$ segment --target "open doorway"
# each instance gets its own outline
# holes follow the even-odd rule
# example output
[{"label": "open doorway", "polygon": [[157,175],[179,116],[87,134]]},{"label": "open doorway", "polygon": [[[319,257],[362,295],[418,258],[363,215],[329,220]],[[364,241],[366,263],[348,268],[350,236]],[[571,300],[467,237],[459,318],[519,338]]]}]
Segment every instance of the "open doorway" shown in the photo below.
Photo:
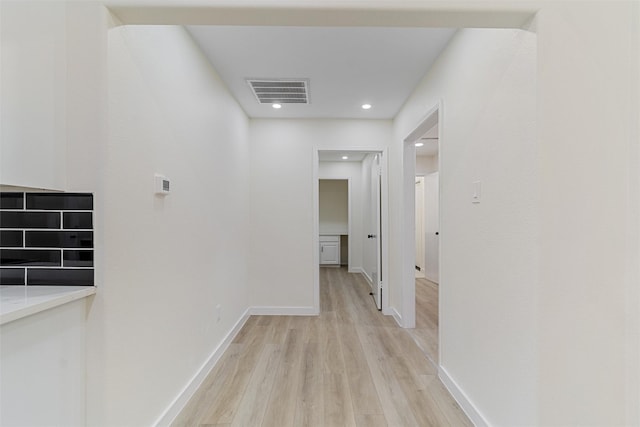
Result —
[{"label": "open doorway", "polygon": [[438,331],[439,319],[439,192],[439,135],[438,122],[414,143],[416,156],[415,161],[416,184],[415,199],[416,247],[416,268],[415,289],[416,319],[415,328],[410,330],[413,338],[430,360],[436,365],[438,364],[439,335]]},{"label": "open doorway", "polygon": [[[384,284],[387,276],[386,235],[386,214],[385,201],[387,196],[386,187],[386,158],[385,151],[339,150],[317,150],[315,174],[316,190],[314,197],[315,225],[314,237],[317,263],[315,273],[316,297],[319,304],[319,282],[320,268],[340,265],[334,260],[327,261],[327,254],[336,258],[343,255],[339,243],[348,240],[348,245],[348,273],[361,274],[370,287],[371,293],[362,297],[369,299],[382,312],[388,304]],[[344,193],[344,183],[348,185],[348,211],[346,220],[344,206],[338,208],[335,199],[340,186]],[[331,251],[340,251],[339,255]],[[344,201],[344,196],[339,197]]]},{"label": "open doorway", "polygon": [[403,319],[405,328],[410,328],[409,332],[428,358],[437,366],[439,358],[439,307],[440,291],[439,266],[440,244],[439,221],[440,206],[439,201],[440,137],[439,116],[441,108],[439,104],[432,109],[405,140],[404,151],[404,179],[405,209],[407,220],[404,232],[403,289],[403,304],[407,314]]}]

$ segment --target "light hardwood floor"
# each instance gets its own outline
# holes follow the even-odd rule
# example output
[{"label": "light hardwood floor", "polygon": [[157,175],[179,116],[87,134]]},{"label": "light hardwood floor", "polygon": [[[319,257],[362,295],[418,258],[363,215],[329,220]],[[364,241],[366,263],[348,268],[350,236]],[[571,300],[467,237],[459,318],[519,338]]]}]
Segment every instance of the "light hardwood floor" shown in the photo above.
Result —
[{"label": "light hardwood floor", "polygon": [[414,339],[416,343],[431,361],[434,365],[438,364],[439,357],[438,340],[438,306],[438,285],[424,278],[416,278],[415,283],[416,313],[416,327],[407,331]]},{"label": "light hardwood floor", "polygon": [[369,295],[369,287],[360,275],[347,273],[345,268],[321,268],[321,315],[312,317],[268,316],[251,316],[204,383],[173,424],[177,426],[272,426],[276,427],[297,426],[368,426],[472,426],[438,379],[436,369],[406,330],[399,328],[393,319],[377,311]]}]

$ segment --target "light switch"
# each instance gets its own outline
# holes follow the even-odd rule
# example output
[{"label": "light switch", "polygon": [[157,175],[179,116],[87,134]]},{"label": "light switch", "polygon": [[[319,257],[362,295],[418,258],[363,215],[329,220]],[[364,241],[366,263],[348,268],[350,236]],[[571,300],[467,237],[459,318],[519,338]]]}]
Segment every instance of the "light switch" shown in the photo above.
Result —
[{"label": "light switch", "polygon": [[164,176],[159,174],[155,174],[154,178],[155,182],[155,194],[164,196],[170,194],[170,180]]},{"label": "light switch", "polygon": [[476,181],[472,183],[472,203],[480,203],[481,199],[481,181]]}]

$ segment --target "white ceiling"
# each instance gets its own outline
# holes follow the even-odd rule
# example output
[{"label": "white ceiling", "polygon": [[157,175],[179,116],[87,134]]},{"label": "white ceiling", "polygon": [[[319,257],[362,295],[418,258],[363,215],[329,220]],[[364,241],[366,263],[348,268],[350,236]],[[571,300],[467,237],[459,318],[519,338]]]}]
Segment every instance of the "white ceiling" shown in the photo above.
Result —
[{"label": "white ceiling", "polygon": [[[209,26],[188,26],[188,30],[247,114],[253,118],[361,118],[390,119],[394,117],[453,35],[455,29],[355,27],[283,27]],[[258,103],[245,80],[247,78],[281,79],[286,78],[308,78],[310,82],[310,105],[285,104],[280,110]],[[361,109],[362,103],[370,103],[374,107],[367,111]]]},{"label": "white ceiling", "polygon": [[[318,157],[319,161],[324,162],[360,162],[371,152],[355,151],[318,151]],[[342,159],[343,156],[347,156],[349,159]]]}]

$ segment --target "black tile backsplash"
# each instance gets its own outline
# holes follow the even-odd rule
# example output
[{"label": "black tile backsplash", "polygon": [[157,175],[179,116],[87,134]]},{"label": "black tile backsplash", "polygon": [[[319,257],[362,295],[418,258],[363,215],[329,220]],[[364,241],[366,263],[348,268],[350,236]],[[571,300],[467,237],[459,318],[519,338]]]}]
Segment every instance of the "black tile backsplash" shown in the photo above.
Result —
[{"label": "black tile backsplash", "polygon": [[0,249],[0,265],[5,266],[18,266],[22,265],[27,266],[61,266],[61,250],[43,250],[21,249]]},{"label": "black tile backsplash", "polygon": [[23,247],[23,236],[24,232],[21,230],[2,230],[0,233],[0,247]]},{"label": "black tile backsplash", "polygon": [[93,231],[26,231],[25,236],[25,247],[56,248],[93,248]]},{"label": "black tile backsplash", "polygon": [[48,228],[53,229],[59,229],[61,225],[60,212],[40,212],[18,211],[0,211],[0,228],[8,228],[27,229],[31,228],[36,229]]},{"label": "black tile backsplash", "polygon": [[64,250],[63,255],[63,267],[93,267],[93,250]]},{"label": "black tile backsplash", "polygon": [[68,229],[93,229],[92,216],[92,212],[63,212],[63,228]]},{"label": "black tile backsplash", "polygon": [[0,192],[0,285],[51,285],[94,286],[93,197],[90,193],[30,193]]},{"label": "black tile backsplash", "polygon": [[26,193],[26,206],[27,210],[31,209],[36,210],[93,210],[93,197],[91,194],[75,193]]},{"label": "black tile backsplash", "polygon": [[25,268],[0,268],[0,285],[25,285]]},{"label": "black tile backsplash", "polygon": [[94,286],[94,273],[93,269],[55,269],[29,268],[27,271],[27,285],[52,286]]},{"label": "black tile backsplash", "polygon": [[23,209],[24,205],[24,193],[2,192],[4,193],[0,193],[0,209]]}]

